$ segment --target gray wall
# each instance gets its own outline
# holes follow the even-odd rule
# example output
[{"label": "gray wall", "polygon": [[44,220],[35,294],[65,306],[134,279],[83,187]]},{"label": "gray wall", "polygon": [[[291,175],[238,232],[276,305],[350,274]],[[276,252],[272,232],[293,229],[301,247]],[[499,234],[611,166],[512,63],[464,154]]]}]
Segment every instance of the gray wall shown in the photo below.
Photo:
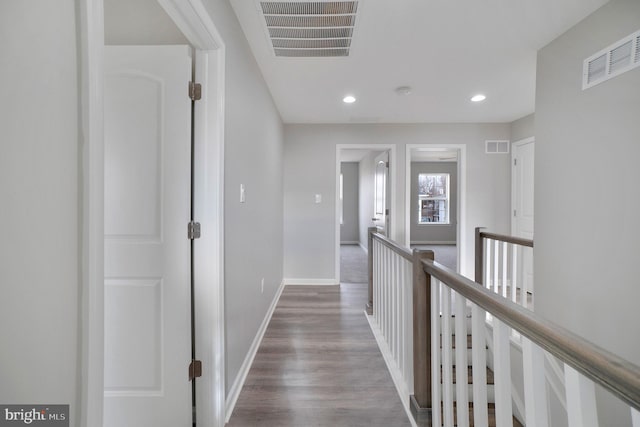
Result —
[{"label": "gray wall", "polygon": [[[640,199],[639,184],[640,134],[640,67],[584,91],[581,87],[582,64],[584,59],[637,30],[640,22],[640,3],[636,0],[617,0],[609,3],[541,50],[538,55],[536,106],[535,261],[535,278],[536,311],[607,349],[635,363],[640,365],[640,345],[637,328],[640,323],[638,273],[638,255],[640,251]],[[623,425],[609,422],[605,425]]]},{"label": "gray wall", "polygon": [[342,243],[352,243],[359,242],[359,164],[356,162],[344,162],[340,164],[343,177],[343,222],[341,226],[340,237]]},{"label": "gray wall", "polygon": [[[225,280],[226,370],[227,391],[236,379],[239,369],[283,279],[283,180],[283,129],[281,119],[233,10],[227,0],[212,0],[204,3],[225,43],[226,53],[225,168]],[[239,202],[240,184],[244,184],[246,191],[246,203]],[[260,290],[261,278],[265,279],[264,294]]]},{"label": "gray wall", "polygon": [[511,123],[511,142],[516,142],[523,139],[535,136],[535,114],[531,114],[521,118]]},{"label": "gray wall", "polygon": [[[443,242],[456,243],[457,225],[457,210],[458,192],[457,163],[451,162],[412,162],[411,165],[411,224],[410,237],[411,243],[424,243],[428,242],[443,243]],[[418,224],[419,215],[418,198],[418,175],[421,173],[448,173],[450,176],[450,209],[449,216],[450,221],[448,225],[440,224]]]},{"label": "gray wall", "polygon": [[189,42],[160,5],[157,0],[104,0],[105,32],[105,44],[114,45],[190,44]]},{"label": "gray wall", "polygon": [[[396,144],[398,158],[396,183],[392,183],[392,191],[396,192],[396,205],[393,209],[392,220],[397,231],[395,239],[405,244],[405,152],[406,144],[464,144],[467,148],[467,202],[465,210],[467,217],[467,234],[462,262],[464,274],[473,276],[473,227],[484,226],[502,233],[509,232],[509,197],[510,187],[509,156],[484,154],[485,139],[510,139],[510,124],[411,124],[407,125],[285,125],[285,154],[284,169],[285,227],[284,231],[285,257],[284,278],[295,278],[335,280],[335,234],[336,144]],[[315,193],[323,193],[323,203],[315,204],[313,198]]]},{"label": "gray wall", "polygon": [[80,206],[78,91],[75,2],[71,0],[50,1],[46,0],[5,0],[0,3],[0,190],[0,336],[3,344],[0,353],[0,403],[62,403],[71,405],[71,426],[78,425],[79,344]]}]

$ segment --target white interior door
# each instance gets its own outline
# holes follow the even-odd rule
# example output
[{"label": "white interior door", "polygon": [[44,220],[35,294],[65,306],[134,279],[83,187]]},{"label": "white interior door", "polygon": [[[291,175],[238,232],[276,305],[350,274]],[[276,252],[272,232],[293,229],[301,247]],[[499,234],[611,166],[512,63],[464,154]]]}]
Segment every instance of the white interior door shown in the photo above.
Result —
[{"label": "white interior door", "polygon": [[[535,144],[533,139],[514,144],[512,153],[513,161],[513,179],[513,212],[512,233],[516,236],[529,239],[533,239],[534,233],[534,148]],[[533,251],[529,248],[525,248],[523,254],[521,268],[522,273],[521,282],[526,290],[533,292]]]},{"label": "white interior door", "polygon": [[191,357],[190,312],[190,247],[186,232],[190,216],[190,100],[188,96],[188,82],[191,78],[192,62],[188,46],[107,46],[105,50],[104,124],[105,128],[105,376],[104,425],[116,427],[186,427],[192,422],[191,385],[188,379],[188,367]]},{"label": "white interior door", "polygon": [[375,176],[374,183],[374,215],[372,218],[374,225],[381,229],[384,234],[388,236],[389,230],[389,208],[390,202],[389,163],[389,151],[385,151],[376,157],[374,161],[374,172]]}]

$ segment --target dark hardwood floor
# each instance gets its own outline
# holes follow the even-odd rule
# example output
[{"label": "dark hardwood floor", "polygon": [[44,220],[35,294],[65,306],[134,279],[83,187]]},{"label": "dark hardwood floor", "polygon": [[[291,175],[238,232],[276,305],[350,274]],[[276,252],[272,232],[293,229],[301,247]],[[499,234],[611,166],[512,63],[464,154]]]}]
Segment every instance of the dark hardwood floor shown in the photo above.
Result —
[{"label": "dark hardwood floor", "polygon": [[363,312],[366,300],[367,284],[344,284],[340,286],[287,286],[280,299],[239,397],[228,427],[270,426],[278,427],[337,426],[398,427],[411,425]]}]

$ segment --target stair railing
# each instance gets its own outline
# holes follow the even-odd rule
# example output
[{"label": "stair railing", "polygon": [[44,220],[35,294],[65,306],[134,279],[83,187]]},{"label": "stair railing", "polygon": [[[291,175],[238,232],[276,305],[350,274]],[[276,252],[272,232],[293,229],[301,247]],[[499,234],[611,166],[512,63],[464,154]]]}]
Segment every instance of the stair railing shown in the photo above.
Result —
[{"label": "stair railing", "polygon": [[368,249],[369,265],[369,296],[366,308],[369,315],[375,335],[400,394],[405,397],[403,404],[417,408],[431,408],[431,390],[429,381],[422,380],[430,375],[429,308],[429,284],[423,271],[420,267],[420,261],[424,259],[434,260],[433,251],[415,250],[411,251],[378,232],[377,228],[373,227],[369,229]]},{"label": "stair railing", "polygon": [[524,307],[533,308],[533,295],[534,297],[532,275],[527,273],[532,273],[533,251],[534,242],[532,240],[484,231],[484,228],[478,227],[475,231],[475,281],[483,286]]},{"label": "stair railing", "polygon": [[[431,370],[430,380],[433,399],[431,408],[440,408],[431,411],[431,425],[468,427],[471,423],[480,427],[489,425],[486,371],[487,367],[486,338],[492,339],[495,393],[495,426],[521,425],[544,427],[550,425],[544,361],[546,352],[562,361],[564,371],[568,427],[594,427],[599,425],[596,404],[595,384],[599,385],[630,408],[630,423],[635,427],[640,427],[640,368],[557,325],[543,319],[533,312],[458,274],[435,261],[422,259],[419,264],[430,284]],[[511,350],[510,334],[513,329],[522,336],[525,413],[523,419],[515,420],[512,405]],[[467,369],[454,369],[454,365],[467,368],[467,320],[471,307],[471,341],[472,381],[470,394]],[[487,312],[493,317],[492,336],[489,336],[485,321]],[[613,420],[603,420],[608,427]],[[471,400],[473,409],[470,414],[469,404]]]}]

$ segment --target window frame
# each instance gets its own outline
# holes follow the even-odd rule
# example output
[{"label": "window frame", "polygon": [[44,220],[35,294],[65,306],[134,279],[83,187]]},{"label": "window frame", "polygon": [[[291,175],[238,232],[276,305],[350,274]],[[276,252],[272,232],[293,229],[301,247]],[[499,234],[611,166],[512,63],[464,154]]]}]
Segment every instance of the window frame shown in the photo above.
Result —
[{"label": "window frame", "polygon": [[[417,225],[421,226],[438,225],[451,225],[450,212],[451,205],[450,198],[450,191],[451,177],[450,173],[428,172],[418,173],[417,180],[417,193],[416,197],[417,203]],[[445,190],[443,195],[431,196],[420,194],[420,176],[445,176],[445,185],[444,183]],[[423,201],[444,201],[445,205],[445,219],[441,221],[422,221]]]}]

